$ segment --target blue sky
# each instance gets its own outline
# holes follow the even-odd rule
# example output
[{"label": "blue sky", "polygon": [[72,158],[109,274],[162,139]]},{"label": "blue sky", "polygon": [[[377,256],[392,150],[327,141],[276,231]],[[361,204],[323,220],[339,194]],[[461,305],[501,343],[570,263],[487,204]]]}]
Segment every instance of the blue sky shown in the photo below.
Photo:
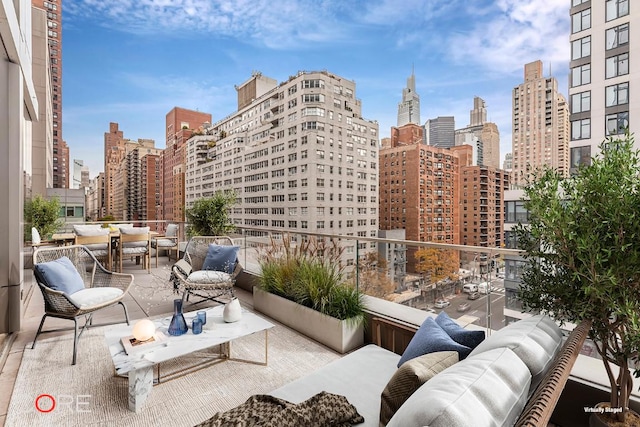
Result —
[{"label": "blue sky", "polygon": [[560,90],[566,97],[569,54],[569,0],[210,0],[67,0],[63,5],[63,136],[69,145],[71,159],[83,159],[93,177],[103,170],[103,141],[110,122],[118,122],[127,139],[153,138],[158,148],[165,148],[165,115],[175,106],[212,113],[214,123],[237,110],[235,85],[243,83],[255,69],[281,83],[300,70],[326,70],[356,82],[356,96],[362,101],[363,118],[379,121],[381,138],[389,135],[390,127],[396,125],[397,109],[406,80],[414,66],[417,90],[421,98],[421,123],[438,116],[455,115],[457,129],[468,125],[474,95],[486,100],[489,120],[497,123],[501,136],[501,158],[511,150],[511,90],[523,80],[523,64],[539,59],[544,63],[545,76],[551,71],[558,80]]}]

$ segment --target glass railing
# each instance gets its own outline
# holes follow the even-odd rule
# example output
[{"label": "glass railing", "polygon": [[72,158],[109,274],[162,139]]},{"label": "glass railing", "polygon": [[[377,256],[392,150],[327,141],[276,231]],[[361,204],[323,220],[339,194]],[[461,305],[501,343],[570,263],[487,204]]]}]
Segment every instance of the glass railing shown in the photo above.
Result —
[{"label": "glass railing", "polygon": [[334,247],[340,248],[339,260],[346,282],[368,295],[422,310],[438,313],[444,310],[453,318],[458,318],[465,324],[471,324],[496,330],[524,316],[516,308],[517,302],[515,280],[505,280],[505,263],[520,259],[521,251],[510,249],[433,243],[381,238],[270,230],[262,228],[238,227],[233,241],[241,247],[241,260],[245,270],[260,276],[260,260],[264,259],[265,253],[282,247],[285,243],[294,250],[318,241],[324,242],[320,253]]}]

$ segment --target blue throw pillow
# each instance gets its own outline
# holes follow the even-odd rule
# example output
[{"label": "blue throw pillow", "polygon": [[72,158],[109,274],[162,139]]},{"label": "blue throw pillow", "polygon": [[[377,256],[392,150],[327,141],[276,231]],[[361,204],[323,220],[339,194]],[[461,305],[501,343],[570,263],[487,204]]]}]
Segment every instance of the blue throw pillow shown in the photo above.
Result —
[{"label": "blue throw pillow", "polygon": [[43,284],[51,289],[61,291],[70,295],[85,288],[84,281],[68,257],[65,256],[56,260],[37,264],[35,266],[36,272],[38,273]]},{"label": "blue throw pillow", "polygon": [[428,317],[420,327],[408,345],[400,359],[397,366],[399,367],[408,360],[430,353],[444,351],[454,351],[458,352],[460,361],[468,356],[472,349],[466,346],[457,343],[437,324],[433,318]]},{"label": "blue throw pillow", "polygon": [[229,274],[233,273],[237,259],[237,255],[239,250],[239,246],[235,246],[210,244],[208,250],[207,255],[203,263],[202,270],[212,270],[225,272]]},{"label": "blue throw pillow", "polygon": [[446,312],[442,311],[436,318],[435,320],[438,325],[456,342],[472,349],[472,350],[482,342],[485,338],[485,332],[477,330],[467,330],[463,328],[448,316]]}]

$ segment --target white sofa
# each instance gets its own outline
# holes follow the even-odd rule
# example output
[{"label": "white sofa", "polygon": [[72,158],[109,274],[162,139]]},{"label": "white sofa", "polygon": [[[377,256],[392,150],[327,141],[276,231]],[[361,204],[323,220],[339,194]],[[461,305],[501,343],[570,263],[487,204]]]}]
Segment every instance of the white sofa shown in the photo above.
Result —
[{"label": "white sofa", "polygon": [[[404,427],[424,425],[450,427],[512,425],[516,422],[535,387],[548,370],[562,346],[563,338],[561,330],[549,317],[535,316],[512,324],[492,334],[473,350],[466,359],[458,362],[440,372],[417,389],[400,407],[387,425],[391,427]],[[332,363],[268,394],[295,403],[299,403],[322,391],[345,396],[365,419],[363,426],[379,426],[380,420],[381,394],[396,371],[401,356],[372,344],[359,349]]]}]

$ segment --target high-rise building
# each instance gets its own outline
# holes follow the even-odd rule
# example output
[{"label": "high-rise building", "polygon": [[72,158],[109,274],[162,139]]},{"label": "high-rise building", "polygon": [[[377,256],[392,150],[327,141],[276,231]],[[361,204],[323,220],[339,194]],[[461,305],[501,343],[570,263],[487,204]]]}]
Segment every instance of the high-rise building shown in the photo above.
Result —
[{"label": "high-rise building", "polygon": [[488,166],[498,169],[500,166],[500,136],[498,128],[496,124],[491,122],[487,122],[487,111],[485,101],[479,97],[474,97],[474,107],[470,112],[470,123],[467,127],[455,130],[455,145],[472,145],[475,149],[474,155],[475,163],[480,166]]},{"label": "high-rise building", "polygon": [[420,98],[416,91],[415,82],[415,76],[412,69],[412,74],[407,80],[407,86],[403,89],[402,98],[402,102],[398,104],[397,127],[401,127],[409,123],[420,124]]},{"label": "high-rise building", "polygon": [[513,89],[512,98],[513,109],[512,114],[512,146],[513,164],[512,175],[513,183],[516,187],[526,185],[535,171],[545,166],[553,168],[563,175],[568,177],[569,171],[568,140],[568,107],[564,96],[558,92],[558,84],[556,78],[543,76],[543,63],[539,60],[525,65],[524,70],[524,82]]},{"label": "high-rise building", "polygon": [[[254,99],[249,103],[239,103],[239,109],[188,141],[186,153],[186,205],[191,206],[198,198],[210,196],[217,190],[235,189],[239,201],[230,214],[235,225],[256,228],[376,237],[378,226],[378,123],[361,117],[361,102],[356,96],[354,82],[325,71],[301,72],[261,93],[256,90],[261,74],[256,74],[237,88],[243,99]],[[345,251],[346,263],[353,263],[355,254],[353,246]],[[365,254],[365,248],[375,250],[375,244],[362,243],[361,257]]]},{"label": "high-rise building", "polygon": [[93,222],[105,216],[104,199],[104,187],[105,177],[104,172],[100,172],[94,179],[90,180],[86,196],[86,207],[87,211],[86,214]]},{"label": "high-rise building", "polygon": [[574,0],[570,9],[571,21],[571,53],[569,90],[571,117],[571,151],[570,158],[572,171],[581,165],[590,165],[591,158],[597,154],[599,144],[608,137],[623,134],[627,128],[636,135],[636,146],[640,147],[640,139],[637,134],[640,129],[640,43],[629,35],[640,29],[640,9],[634,0],[602,0],[580,1]]},{"label": "high-rise building", "polygon": [[26,172],[31,174],[31,184],[30,188],[31,194],[46,195],[46,188],[53,188],[53,125],[51,75],[49,48],[48,40],[47,12],[35,7],[31,7],[33,32],[32,36],[33,54],[32,60],[33,82],[38,101],[38,120],[32,123],[31,170]]},{"label": "high-rise building", "polygon": [[509,171],[512,169],[512,160],[513,158],[511,153],[506,153],[505,158],[503,164],[503,169]]},{"label": "high-rise building", "polygon": [[[380,230],[404,229],[406,240],[454,244],[460,243],[459,222],[460,195],[458,189],[459,157],[447,149],[423,144],[422,127],[415,124],[408,124],[399,128],[392,128],[391,138],[383,140],[384,144],[380,150],[380,184],[379,193],[380,205],[379,226]],[[415,248],[408,248],[407,259],[407,271],[413,274],[416,270]]]},{"label": "high-rise building", "polygon": [[185,143],[192,135],[195,130],[200,128],[205,124],[210,124],[212,119],[211,114],[178,107],[174,107],[166,116],[166,148],[162,153],[161,161],[163,170],[162,179],[162,199],[163,219],[171,221],[184,221],[184,209],[185,203],[183,191],[184,176],[180,175],[184,173],[185,155]]},{"label": "high-rise building", "polygon": [[118,123],[111,122],[109,125],[109,132],[105,132],[104,137],[104,172],[105,176],[104,197],[104,201],[105,215],[111,215],[115,216],[114,208],[115,192],[115,177],[120,163],[124,155],[122,147],[124,138],[123,133],[119,128]]},{"label": "high-rise building", "polygon": [[[451,149],[460,159],[459,185],[461,210],[460,224],[461,244],[466,245],[488,247],[501,247],[503,242],[503,211],[504,207],[503,192],[509,189],[509,175],[506,171],[492,167],[474,165],[464,161],[472,156],[463,157],[464,151],[470,150],[470,146],[457,146]],[[487,265],[486,260],[480,260],[480,272],[484,273],[482,266]]]},{"label": "high-rise building", "polygon": [[62,0],[32,0],[32,5],[46,11],[47,23],[47,32],[49,48],[49,62],[51,77],[51,87],[52,93],[51,97],[53,136],[52,146],[53,154],[52,166],[53,170],[53,188],[69,188],[69,165],[68,148],[63,140],[62,99]]},{"label": "high-rise building", "polygon": [[83,160],[79,159],[73,159],[73,171],[72,188],[76,189],[81,188],[81,184],[82,176],[81,172],[84,165],[84,164]]},{"label": "high-rise building", "polygon": [[424,126],[425,128],[425,141],[428,145],[443,148],[449,148],[455,146],[455,118],[452,116],[440,116],[436,118],[427,120]]}]

